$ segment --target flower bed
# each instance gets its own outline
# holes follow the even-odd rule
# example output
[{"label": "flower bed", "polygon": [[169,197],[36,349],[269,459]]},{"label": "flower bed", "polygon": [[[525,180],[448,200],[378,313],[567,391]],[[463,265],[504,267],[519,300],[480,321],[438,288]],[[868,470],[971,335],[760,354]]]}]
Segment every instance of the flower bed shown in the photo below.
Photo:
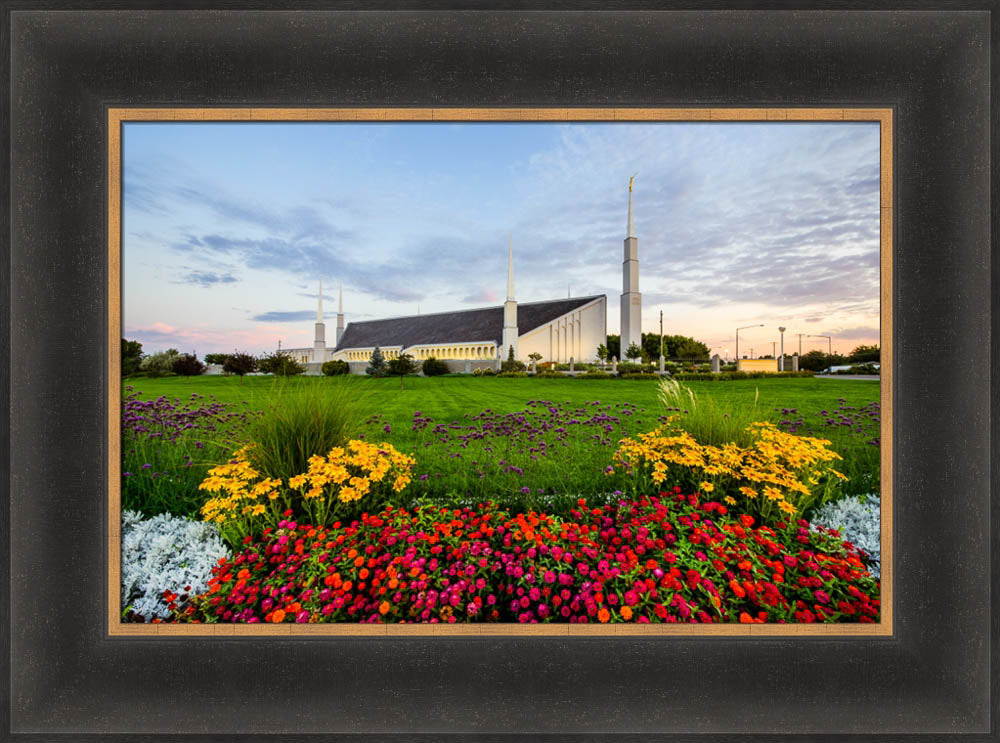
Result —
[{"label": "flower bed", "polygon": [[424,505],[411,510],[387,508],[346,525],[315,528],[284,519],[276,530],[245,538],[242,551],[216,565],[208,592],[177,608],[176,621],[279,622],[592,622],[871,622],[879,620],[879,583],[868,574],[854,546],[810,529],[805,521],[771,527],[756,525],[752,516],[730,514],[721,502],[704,502],[675,488],[672,492],[590,508],[582,501],[567,519],[534,512],[515,516],[491,503],[473,510]]}]

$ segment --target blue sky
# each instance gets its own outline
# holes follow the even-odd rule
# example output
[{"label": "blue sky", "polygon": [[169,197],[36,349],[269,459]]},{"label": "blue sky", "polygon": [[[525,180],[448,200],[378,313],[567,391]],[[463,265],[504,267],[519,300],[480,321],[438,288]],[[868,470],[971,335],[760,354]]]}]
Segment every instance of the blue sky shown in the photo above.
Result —
[{"label": "blue sky", "polygon": [[[238,349],[255,353],[312,344],[318,279],[323,279],[327,323],[334,324],[337,282],[343,281],[346,320],[362,320],[500,304],[505,293],[508,240],[513,236],[517,300],[528,301],[607,293],[609,332],[617,332],[629,176],[638,170],[634,187],[644,331],[657,332],[662,309],[665,332],[691,335],[732,356],[734,328],[762,322],[766,327],[740,331],[741,351],[770,352],[779,325],[787,326],[786,347],[798,348],[796,334],[833,335],[835,351],[879,341],[879,125],[866,123],[426,123],[169,123],[126,123],[124,137],[124,335],[152,351],[172,347],[200,354]],[[803,339],[803,349],[826,347],[825,339]]]}]

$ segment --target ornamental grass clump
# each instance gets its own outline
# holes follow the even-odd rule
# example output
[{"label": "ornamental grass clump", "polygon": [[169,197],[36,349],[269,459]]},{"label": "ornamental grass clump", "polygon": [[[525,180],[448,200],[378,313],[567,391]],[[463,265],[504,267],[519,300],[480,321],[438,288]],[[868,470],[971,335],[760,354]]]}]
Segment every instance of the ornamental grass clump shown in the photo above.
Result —
[{"label": "ornamental grass clump", "polygon": [[746,514],[734,515],[719,501],[705,501],[675,490],[589,508],[583,499],[567,518],[532,511],[516,515],[489,502],[473,508],[449,508],[423,503],[411,509],[389,507],[348,524],[316,527],[285,518],[275,530],[247,538],[237,554],[216,566],[209,589],[173,615],[176,621],[272,623],[296,622],[435,623],[480,622],[543,623],[651,623],[876,622],[880,615],[879,583],[869,575],[853,546],[809,529],[802,520],[772,529]]},{"label": "ornamental grass clump", "polygon": [[243,432],[241,443],[248,445],[247,454],[251,465],[266,476],[284,480],[306,471],[313,455],[343,446],[357,433],[363,416],[361,412],[365,397],[355,379],[345,378],[338,385],[320,385],[309,379],[283,378],[276,378],[262,401],[251,400],[251,406],[262,410],[262,415],[249,421]]},{"label": "ornamental grass clump", "polygon": [[675,426],[688,432],[699,442],[706,445],[721,446],[731,443],[746,447],[751,441],[751,435],[747,428],[760,417],[757,407],[760,391],[755,388],[752,402],[746,400],[721,404],[708,395],[697,396],[690,387],[672,378],[664,377],[659,382],[658,398],[674,419]]},{"label": "ornamental grass clump", "polygon": [[356,515],[364,504],[380,508],[409,485],[415,460],[386,443],[374,444],[359,440],[350,440],[345,447],[333,447],[326,456],[315,455],[309,458],[306,471],[292,476],[285,483],[281,478],[268,478],[252,465],[252,446],[235,451],[230,461],[211,469],[199,489],[215,495],[200,508],[203,520],[215,523],[230,544],[237,545],[247,536],[260,533],[265,529],[274,529],[283,518],[299,518],[321,527],[336,519]]},{"label": "ornamental grass clump", "polygon": [[[650,486],[676,485],[722,499],[726,503],[770,523],[804,514],[838,495],[840,482],[848,479],[831,465],[842,458],[829,448],[829,440],[787,434],[768,422],[755,422],[747,427],[746,433],[750,443],[745,447],[732,442],[719,446],[703,444],[688,432],[669,426],[622,440],[614,458],[615,466],[624,471],[635,492],[641,492]],[[616,474],[613,467],[607,470],[608,475]]]}]

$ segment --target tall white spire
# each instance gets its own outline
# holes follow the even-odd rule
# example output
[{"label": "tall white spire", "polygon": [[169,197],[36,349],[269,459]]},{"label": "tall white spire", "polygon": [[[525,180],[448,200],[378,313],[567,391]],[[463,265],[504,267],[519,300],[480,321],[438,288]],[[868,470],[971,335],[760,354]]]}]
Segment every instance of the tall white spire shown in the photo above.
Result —
[{"label": "tall white spire", "polygon": [[320,278],[317,299],[317,317],[315,325],[315,330],[313,356],[312,361],[321,364],[326,361],[325,324],[323,318],[322,300],[323,296],[322,289],[322,282]]},{"label": "tall white spire", "polygon": [[510,239],[508,262],[507,294],[506,300],[514,300],[514,273],[512,247],[512,234],[511,232]]},{"label": "tall white spire", "polygon": [[514,350],[515,358],[517,358],[518,348],[517,304],[514,298],[514,276],[513,267],[512,236],[511,232],[508,259],[508,270],[507,293],[503,314],[504,320],[502,335],[502,358],[507,359],[510,347]]},{"label": "tall white spire", "polygon": [[620,300],[621,317],[620,344],[621,352],[623,356],[632,343],[641,348],[641,295],[639,291],[639,268],[637,240],[634,228],[632,189],[635,174],[629,179],[629,193],[627,235],[624,242],[623,279],[623,289]]},{"label": "tall white spire", "polygon": [[343,300],[342,281],[338,281],[338,309],[336,331],[336,342],[338,346],[345,330],[343,307]]}]

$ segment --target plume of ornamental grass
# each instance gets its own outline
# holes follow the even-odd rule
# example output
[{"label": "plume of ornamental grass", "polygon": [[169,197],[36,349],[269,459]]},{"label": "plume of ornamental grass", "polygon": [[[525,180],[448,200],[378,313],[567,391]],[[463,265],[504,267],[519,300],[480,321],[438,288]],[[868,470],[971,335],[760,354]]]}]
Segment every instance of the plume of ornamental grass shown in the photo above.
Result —
[{"label": "plume of ornamental grass", "polygon": [[359,431],[363,415],[364,395],[357,380],[345,376],[330,378],[317,385],[314,380],[291,377],[276,377],[270,389],[258,400],[251,400],[251,406],[261,411],[262,415],[250,421],[244,432],[241,443],[254,445],[249,448],[250,464],[266,476],[284,480],[309,470],[309,459],[315,455],[324,456],[333,448],[343,446]]},{"label": "plume of ornamental grass", "polygon": [[659,383],[658,398],[667,409],[677,414],[672,423],[690,434],[702,445],[722,446],[731,443],[746,447],[751,443],[752,437],[748,430],[749,426],[760,418],[757,408],[760,390],[756,387],[753,402],[721,404],[708,395],[697,396],[690,387],[669,377],[664,377]]}]

